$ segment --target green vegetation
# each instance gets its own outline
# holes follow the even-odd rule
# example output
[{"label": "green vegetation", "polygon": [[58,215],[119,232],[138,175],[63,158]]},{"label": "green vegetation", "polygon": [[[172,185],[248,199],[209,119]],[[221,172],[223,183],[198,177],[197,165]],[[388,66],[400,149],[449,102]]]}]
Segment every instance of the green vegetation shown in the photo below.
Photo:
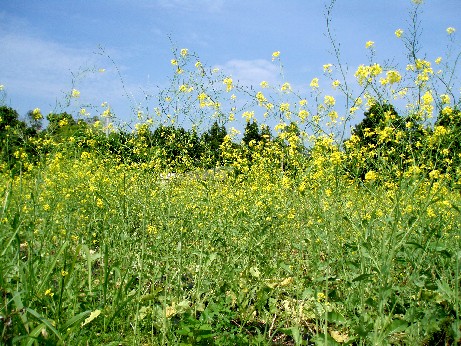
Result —
[{"label": "green vegetation", "polygon": [[[114,125],[109,106],[98,118],[87,118],[83,108],[77,116],[65,112],[48,115],[45,128],[39,108],[29,112],[24,121],[12,107],[0,106],[0,343],[8,345],[271,345],[438,345],[460,343],[461,184],[460,104],[451,91],[454,83],[444,81],[444,72],[435,73],[430,62],[419,58],[413,49],[404,79],[398,70],[375,63],[357,68],[358,94],[334,73],[342,70],[341,63],[324,65],[325,78],[344,93],[346,110],[336,111],[336,99],[319,89],[319,78],[313,78],[306,99],[293,91],[289,83],[274,87],[263,81],[257,91],[234,84],[231,78],[206,69],[196,56],[184,49],[174,52],[172,86],[158,96],[160,106],[151,113],[138,111],[139,123],[131,130]],[[241,140],[231,125],[237,113],[247,120]],[[364,115],[344,141],[345,128],[360,110]],[[392,101],[399,97],[409,101],[400,113]],[[177,125],[182,114],[192,121],[190,130]],[[244,94],[248,108],[237,109],[234,100]],[[257,119],[261,118],[278,121],[274,128]],[[434,88],[440,82],[449,89],[441,92]],[[420,3],[413,0],[416,22]],[[401,29],[394,34],[411,42]],[[73,89],[70,98],[77,99],[81,93]],[[274,52],[273,61],[279,62],[281,52]]]}]

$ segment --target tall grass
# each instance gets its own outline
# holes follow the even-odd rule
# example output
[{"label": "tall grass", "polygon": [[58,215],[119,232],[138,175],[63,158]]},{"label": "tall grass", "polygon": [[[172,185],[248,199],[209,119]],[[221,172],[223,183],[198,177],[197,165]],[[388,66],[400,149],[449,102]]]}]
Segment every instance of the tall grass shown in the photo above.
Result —
[{"label": "tall grass", "polygon": [[[321,345],[420,345],[453,344],[461,341],[459,288],[461,209],[459,171],[436,146],[442,144],[440,131],[428,132],[421,139],[421,156],[408,154],[392,122],[392,113],[386,113],[385,127],[376,130],[377,146],[357,142],[357,137],[342,143],[345,125],[363,101],[370,107],[386,101],[378,90],[396,82],[396,71],[388,75],[375,65],[360,67],[356,74],[362,100],[354,96],[349,86],[342,80],[346,101],[345,119],[338,118],[334,99],[319,90],[317,81],[313,80],[311,94],[318,103],[312,108],[286,83],[269,91],[254,93],[226,77],[219,86],[211,73],[186,50],[175,50],[173,87],[160,95],[167,109],[181,103],[190,115],[199,114],[200,119],[229,119],[239,112],[250,122],[258,114],[246,108],[237,110],[232,103],[221,106],[215,100],[235,90],[251,97],[246,106],[262,107],[266,117],[281,118],[276,128],[277,138],[263,137],[240,146],[230,134],[220,146],[220,163],[213,169],[195,168],[187,155],[177,157],[174,175],[160,161],[162,148],[150,148],[145,141],[154,117],[141,114],[133,148],[144,160],[131,160],[99,150],[93,137],[61,139],[43,154],[43,159],[18,171],[2,170],[0,189],[0,288],[1,294],[0,319],[1,343],[9,345],[117,345],[121,344],[166,345],[268,345],[272,344]],[[426,61],[415,60],[411,76],[417,80],[417,95],[427,95],[431,85],[423,78],[432,76]],[[416,123],[430,113],[434,102],[415,95],[409,116]],[[343,72],[338,54],[338,64],[324,66],[327,77],[333,68]],[[454,99],[452,105],[442,104],[440,111],[457,110]],[[167,114],[168,121],[177,121],[181,112]],[[289,104],[278,98],[287,96],[296,102]],[[90,131],[108,132],[97,124]],[[273,61],[279,62],[280,52],[274,52]],[[390,148],[398,148],[401,152],[389,153]],[[414,0],[416,15],[420,3]],[[437,160],[445,162],[439,170]],[[355,175],[354,167],[363,170]]]}]

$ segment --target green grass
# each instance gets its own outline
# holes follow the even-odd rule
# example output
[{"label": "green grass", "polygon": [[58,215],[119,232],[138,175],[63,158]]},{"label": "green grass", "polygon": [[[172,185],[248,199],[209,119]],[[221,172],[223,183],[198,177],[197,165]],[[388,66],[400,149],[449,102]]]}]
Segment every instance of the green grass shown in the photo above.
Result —
[{"label": "green grass", "polygon": [[281,170],[263,171],[256,164],[246,175],[180,174],[167,181],[156,172],[144,170],[137,166],[125,166],[91,156],[77,159],[58,156],[43,167],[25,175],[2,179],[0,285],[2,294],[1,317],[1,341],[6,344],[126,345],[197,344],[347,344],[400,344],[423,345],[453,343],[460,338],[459,320],[460,194],[424,177],[405,178],[392,186],[353,183],[326,175],[322,180],[312,180],[313,170],[289,178]]}]

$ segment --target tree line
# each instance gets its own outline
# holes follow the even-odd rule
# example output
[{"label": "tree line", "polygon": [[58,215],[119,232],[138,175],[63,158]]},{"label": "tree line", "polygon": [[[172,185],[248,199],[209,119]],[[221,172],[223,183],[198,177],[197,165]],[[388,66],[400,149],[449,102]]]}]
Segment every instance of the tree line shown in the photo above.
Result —
[{"label": "tree line", "polygon": [[[72,115],[65,112],[59,113],[52,113],[47,116],[48,124],[44,128],[42,119],[33,111],[28,112],[25,119],[21,119],[17,111],[7,106],[0,106],[0,161],[3,169],[17,171],[25,159],[32,164],[37,162],[54,150],[56,146],[73,145],[81,149],[93,150],[105,155],[113,155],[123,162],[148,162],[154,156],[167,168],[176,168],[180,166],[210,168],[224,164],[220,148],[227,134],[225,126],[215,121],[208,130],[200,134],[194,129],[187,130],[182,127],[161,125],[153,130],[145,124],[130,132],[119,129],[107,133],[97,128],[99,121],[98,117],[77,121]],[[397,175],[416,163],[432,170],[454,174],[461,163],[461,112],[456,107],[449,112],[440,111],[434,125],[423,124],[418,118],[409,116],[401,117],[392,105],[376,103],[364,113],[364,118],[352,131],[350,137],[338,145],[346,157],[344,168],[347,174],[355,178],[363,179],[367,172],[388,169],[390,175]],[[288,146],[285,140],[273,135],[267,126],[259,126],[255,120],[247,123],[240,143],[231,143],[237,149],[245,148],[251,150],[258,143],[271,141],[281,146]],[[300,131],[295,123],[291,123],[284,130],[299,136]],[[297,151],[309,157],[309,148],[302,147]]]}]

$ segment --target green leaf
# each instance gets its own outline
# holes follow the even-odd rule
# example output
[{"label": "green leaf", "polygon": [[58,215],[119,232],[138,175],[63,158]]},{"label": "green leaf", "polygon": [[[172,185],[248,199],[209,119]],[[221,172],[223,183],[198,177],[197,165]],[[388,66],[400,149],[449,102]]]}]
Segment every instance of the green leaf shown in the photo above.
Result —
[{"label": "green leaf", "polygon": [[373,274],[363,273],[365,274],[362,274],[356,277],[352,280],[352,282],[356,282],[366,280],[375,275]]},{"label": "green leaf", "polygon": [[345,318],[341,314],[334,311],[332,311],[327,313],[327,318],[329,322],[332,322],[338,324],[343,324],[347,322]]},{"label": "green leaf", "polygon": [[24,307],[24,306],[21,299],[20,293],[15,291],[13,294],[13,298],[12,298],[15,304],[16,308],[16,310],[20,312],[20,317],[27,332],[29,332],[29,327],[28,323],[27,314],[23,313],[22,311]]},{"label": "green leaf", "polygon": [[286,335],[291,336],[293,339],[296,345],[301,345],[302,343],[302,337],[298,327],[294,326],[293,327],[287,328],[280,328],[279,331]]},{"label": "green leaf", "polygon": [[[22,345],[29,346],[33,345],[37,338],[40,334],[43,328],[44,329],[46,324],[42,323],[40,324],[30,332],[28,336],[25,337],[27,338],[26,341],[28,342],[23,342]],[[16,344],[16,342],[14,341],[18,340],[16,338],[13,340],[13,344]]]},{"label": "green leaf", "polygon": [[27,309],[25,310],[38,319],[55,334],[58,339],[62,342],[62,338],[60,334],[52,324],[49,320],[43,317],[38,313],[34,310],[29,308],[25,308]]},{"label": "green leaf", "polygon": [[328,334],[325,337],[325,334],[318,334],[320,335],[316,335],[312,340],[317,346],[333,346],[340,345],[335,339]]},{"label": "green leaf", "polygon": [[61,332],[63,332],[67,331],[67,329],[83,320],[86,316],[90,315],[91,311],[89,310],[87,311],[85,311],[79,314],[74,316],[67,321],[59,328]]},{"label": "green leaf", "polygon": [[13,240],[17,237],[17,234],[20,228],[19,225],[19,213],[16,213],[12,222],[12,227],[14,231],[14,232],[10,238],[10,239],[6,245],[5,244],[4,249],[1,254],[0,257],[4,257],[5,254]]},{"label": "green leaf", "polygon": [[44,286],[48,281],[48,277],[50,276],[54,269],[56,265],[58,259],[67,246],[68,244],[67,240],[66,242],[64,242],[58,252],[55,256],[51,265],[49,266],[48,271],[38,286],[38,290],[36,291],[40,292],[43,290]]},{"label": "green leaf", "polygon": [[408,326],[408,324],[406,321],[399,319],[395,319],[390,323],[386,329],[386,331],[388,335],[392,335],[392,334],[404,331]]}]

